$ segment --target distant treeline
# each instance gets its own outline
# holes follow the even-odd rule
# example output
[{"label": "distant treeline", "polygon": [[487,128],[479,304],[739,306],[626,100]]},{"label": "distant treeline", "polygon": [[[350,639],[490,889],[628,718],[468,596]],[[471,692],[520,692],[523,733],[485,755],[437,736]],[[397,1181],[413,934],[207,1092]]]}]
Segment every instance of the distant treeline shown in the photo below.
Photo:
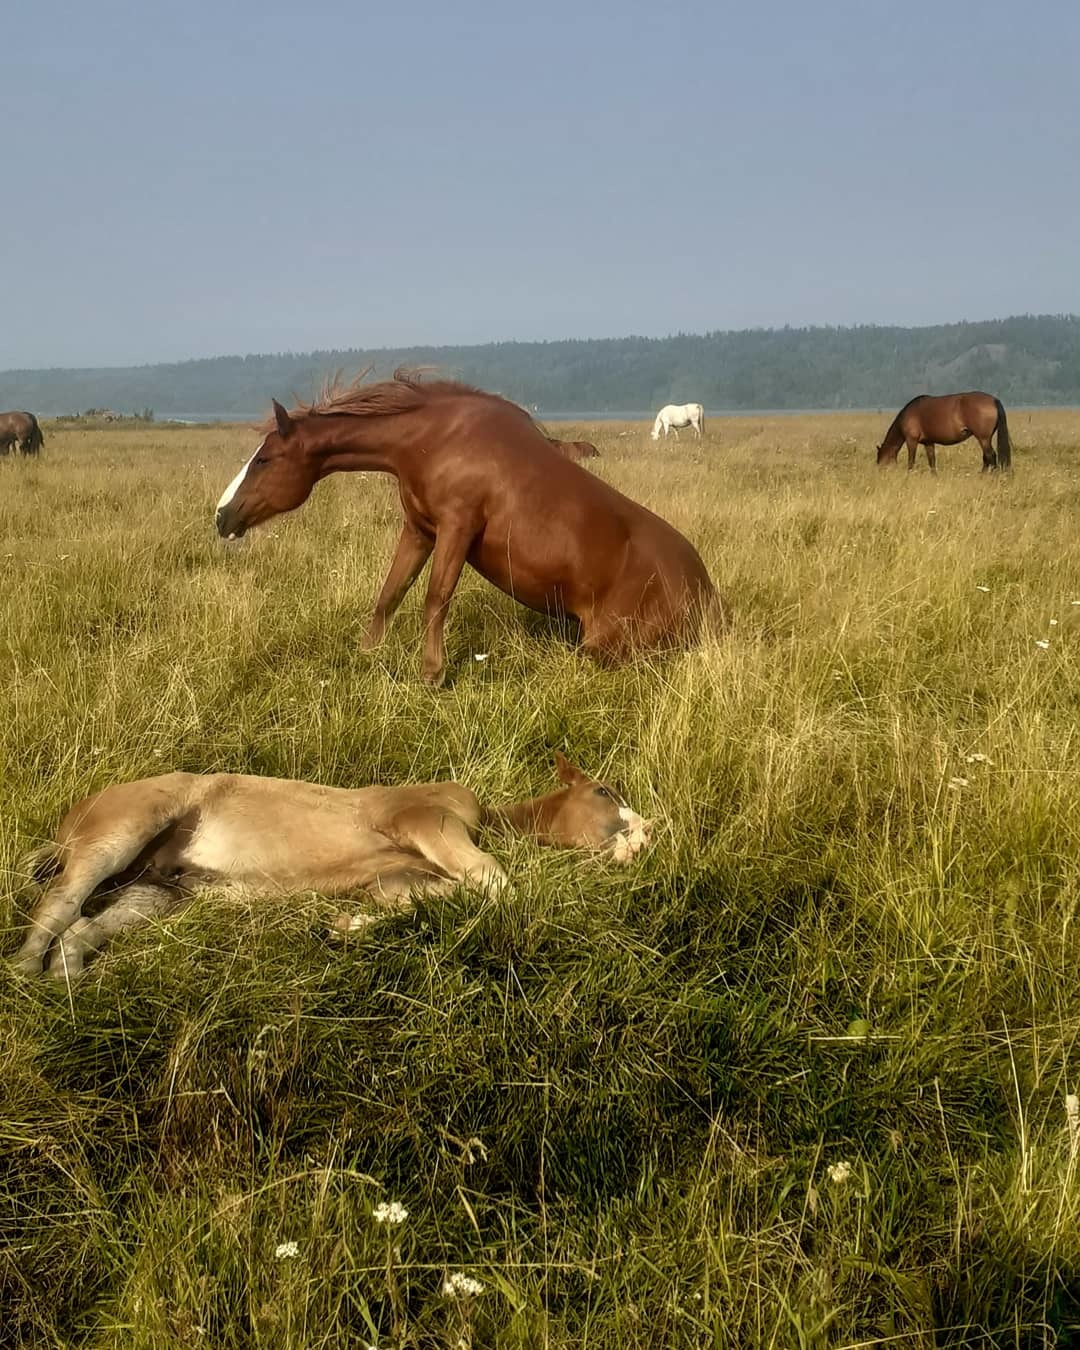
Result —
[{"label": "distant treeline", "polygon": [[264,414],[270,397],[310,396],[325,376],[340,368],[350,374],[371,363],[382,376],[398,365],[434,365],[447,374],[501,393],[547,414],[643,412],[669,402],[701,401],[710,410],[898,407],[914,394],[985,387],[1009,404],[1080,404],[1080,316],[1026,316],[921,328],[877,327],[752,330],[666,337],[499,343],[477,346],[331,351],[217,358],[128,368],[62,369],[0,372],[0,408],[27,408],[41,415],[59,415],[90,406],[125,411],[153,407],[158,417],[213,417],[245,419]]}]

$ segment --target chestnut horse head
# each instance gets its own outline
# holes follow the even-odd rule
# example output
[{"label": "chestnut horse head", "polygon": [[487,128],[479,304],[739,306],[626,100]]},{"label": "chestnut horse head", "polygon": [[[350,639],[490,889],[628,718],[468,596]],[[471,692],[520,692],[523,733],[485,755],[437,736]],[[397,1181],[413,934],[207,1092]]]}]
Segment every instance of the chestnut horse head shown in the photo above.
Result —
[{"label": "chestnut horse head", "polygon": [[273,424],[266,427],[259,446],[222,494],[216,509],[216,522],[219,533],[224,537],[234,539],[243,535],[247,530],[278,514],[296,509],[307,500],[319,476],[319,460],[305,453],[303,418],[293,418],[281,404],[273,400]]},{"label": "chestnut horse head", "polygon": [[397,476],[405,518],[399,542],[363,644],[369,648],[381,641],[385,625],[430,558],[431,570],[425,607],[423,678],[438,685],[444,678],[443,626],[453,592],[466,562],[505,593],[542,614],[574,616],[580,621],[584,648],[600,660],[617,663],[639,649],[678,645],[695,638],[705,617],[720,611],[705,565],[689,541],[665,521],[559,453],[525,410],[501,397],[451,381],[422,379],[413,373],[397,372],[392,380],[328,390],[316,403],[288,412],[277,402],[258,449],[221,496],[215,517],[219,534],[230,538],[305,501],[316,481],[335,471],[382,471]]}]

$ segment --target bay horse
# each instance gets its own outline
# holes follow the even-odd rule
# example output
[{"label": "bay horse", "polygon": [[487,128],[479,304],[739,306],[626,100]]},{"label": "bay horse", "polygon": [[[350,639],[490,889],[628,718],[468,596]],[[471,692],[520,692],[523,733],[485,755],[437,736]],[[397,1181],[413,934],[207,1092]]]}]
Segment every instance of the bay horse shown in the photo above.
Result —
[{"label": "bay horse", "polygon": [[[509,880],[496,858],[475,846],[481,824],[507,827],[546,845],[592,850],[625,865],[650,843],[650,826],[611,786],[591,778],[557,752],[556,769],[563,786],[548,795],[487,810],[469,789],[455,782],[350,789],[251,775],[173,773],[108,787],[70,808],[51,843],[26,860],[37,879],[55,878],[38,903],[14,966],[22,974],[39,974],[48,956],[48,974],[60,979],[77,977],[86,959],[117,933],[169,914],[200,890],[227,884],[255,897],[270,898],[307,890],[333,895],[362,889],[384,910],[405,909],[417,897],[444,894],[463,884],[499,891]],[[342,933],[364,928],[373,919],[341,916],[334,927]]]},{"label": "bay horse", "polygon": [[720,611],[713,585],[697,550],[670,524],[557,452],[526,410],[500,397],[451,381],[426,379],[400,369],[389,381],[328,388],[317,402],[289,411],[276,401],[259,447],[222,494],[215,513],[219,535],[231,539],[274,516],[301,506],[318,480],[335,471],[382,471],[396,476],[404,518],[401,534],[361,647],[371,649],[382,640],[387,623],[430,557],[431,567],[424,610],[423,680],[437,687],[445,677],[444,622],[465,562],[497,587],[533,610],[578,618],[584,651],[600,661],[617,664],[638,649],[682,644],[697,636],[705,616]]},{"label": "bay horse", "polygon": [[678,429],[691,425],[700,438],[704,429],[704,410],[700,402],[682,405],[665,405],[657,415],[651,434],[651,440],[658,441],[662,427],[666,439],[669,429],[673,429],[678,440]]},{"label": "bay horse", "polygon": [[[983,472],[1011,468],[1011,450],[1005,408],[995,396],[978,391],[939,396],[919,395],[904,405],[891,424],[882,443],[877,448],[877,462],[879,466],[896,463],[901,446],[907,447],[908,471],[913,470],[919,445],[924,445],[931,474],[936,472],[936,445],[955,445],[974,435],[982,448]],[[991,442],[991,436],[997,432],[996,454]]]},{"label": "bay horse", "polygon": [[600,452],[594,444],[586,441],[579,441],[565,442],[549,436],[550,443],[562,454],[568,459],[577,462],[589,458],[600,456]]},{"label": "bay horse", "polygon": [[37,455],[44,446],[44,438],[39,424],[34,414],[22,411],[0,412],[0,455],[7,455],[13,448],[25,455]]}]

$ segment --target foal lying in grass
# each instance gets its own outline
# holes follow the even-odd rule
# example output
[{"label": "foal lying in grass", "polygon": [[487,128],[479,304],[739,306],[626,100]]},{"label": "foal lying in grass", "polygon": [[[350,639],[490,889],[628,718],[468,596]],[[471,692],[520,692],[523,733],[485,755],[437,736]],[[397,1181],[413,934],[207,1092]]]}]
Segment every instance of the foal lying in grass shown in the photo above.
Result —
[{"label": "foal lying in grass", "polygon": [[[87,958],[117,933],[166,914],[199,889],[233,883],[256,895],[275,896],[308,889],[332,895],[362,889],[388,908],[407,906],[413,896],[444,894],[462,883],[500,889],[508,879],[496,859],[475,846],[477,832],[482,823],[502,823],[543,844],[603,851],[619,862],[628,862],[649,843],[648,825],[611,787],[588,777],[558,753],[555,765],[563,787],[545,796],[486,810],[470,790],[454,782],[347,790],[298,781],[240,775],[174,773],[109,787],[75,805],[62,820],[55,840],[30,860],[38,875],[56,875],[37,907],[14,965],[25,974],[39,974],[48,956],[49,973],[60,979],[78,974]],[[93,896],[96,913],[82,917],[83,904]]]}]

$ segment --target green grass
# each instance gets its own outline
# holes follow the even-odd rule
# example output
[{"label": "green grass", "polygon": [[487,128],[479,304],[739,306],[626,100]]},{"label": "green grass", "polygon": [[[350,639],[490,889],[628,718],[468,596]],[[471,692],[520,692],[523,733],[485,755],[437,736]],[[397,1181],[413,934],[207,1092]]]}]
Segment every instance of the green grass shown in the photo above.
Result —
[{"label": "green grass", "polygon": [[[8,951],[32,897],[17,863],[76,798],[110,782],[173,769],[251,771],[353,785],[458,776],[491,802],[547,790],[554,748],[620,783],[635,807],[659,820],[655,848],[626,872],[492,837],[516,884],[498,901],[465,892],[385,921],[344,951],[320,936],[338,903],[308,894],[278,907],[207,896],[168,925],[119,940],[75,989],[0,977],[0,1325],[11,1346],[486,1346],[515,1347],[1080,1345],[1080,1139],[1070,1139],[1065,1096],[1080,1090],[1078,707],[1080,703],[1080,414],[1012,414],[1015,474],[984,479],[973,444],[939,452],[940,477],[875,472],[872,454],[888,416],[712,419],[706,440],[651,445],[642,426],[568,427],[603,450],[595,470],[668,517],[698,543],[734,617],[730,636],[709,648],[609,673],[585,664],[548,626],[468,574],[446,626],[452,685],[436,695],[419,683],[420,605],[410,596],[378,654],[357,647],[393,544],[398,505],[389,479],[337,476],[301,510],[230,546],[213,537],[211,507],[252,444],[242,428],[49,429],[41,462],[0,462],[0,864]],[[440,1293],[454,1270],[479,1278],[484,1292],[462,1303]],[[410,1211],[390,1237],[371,1212],[392,1199]]]}]

